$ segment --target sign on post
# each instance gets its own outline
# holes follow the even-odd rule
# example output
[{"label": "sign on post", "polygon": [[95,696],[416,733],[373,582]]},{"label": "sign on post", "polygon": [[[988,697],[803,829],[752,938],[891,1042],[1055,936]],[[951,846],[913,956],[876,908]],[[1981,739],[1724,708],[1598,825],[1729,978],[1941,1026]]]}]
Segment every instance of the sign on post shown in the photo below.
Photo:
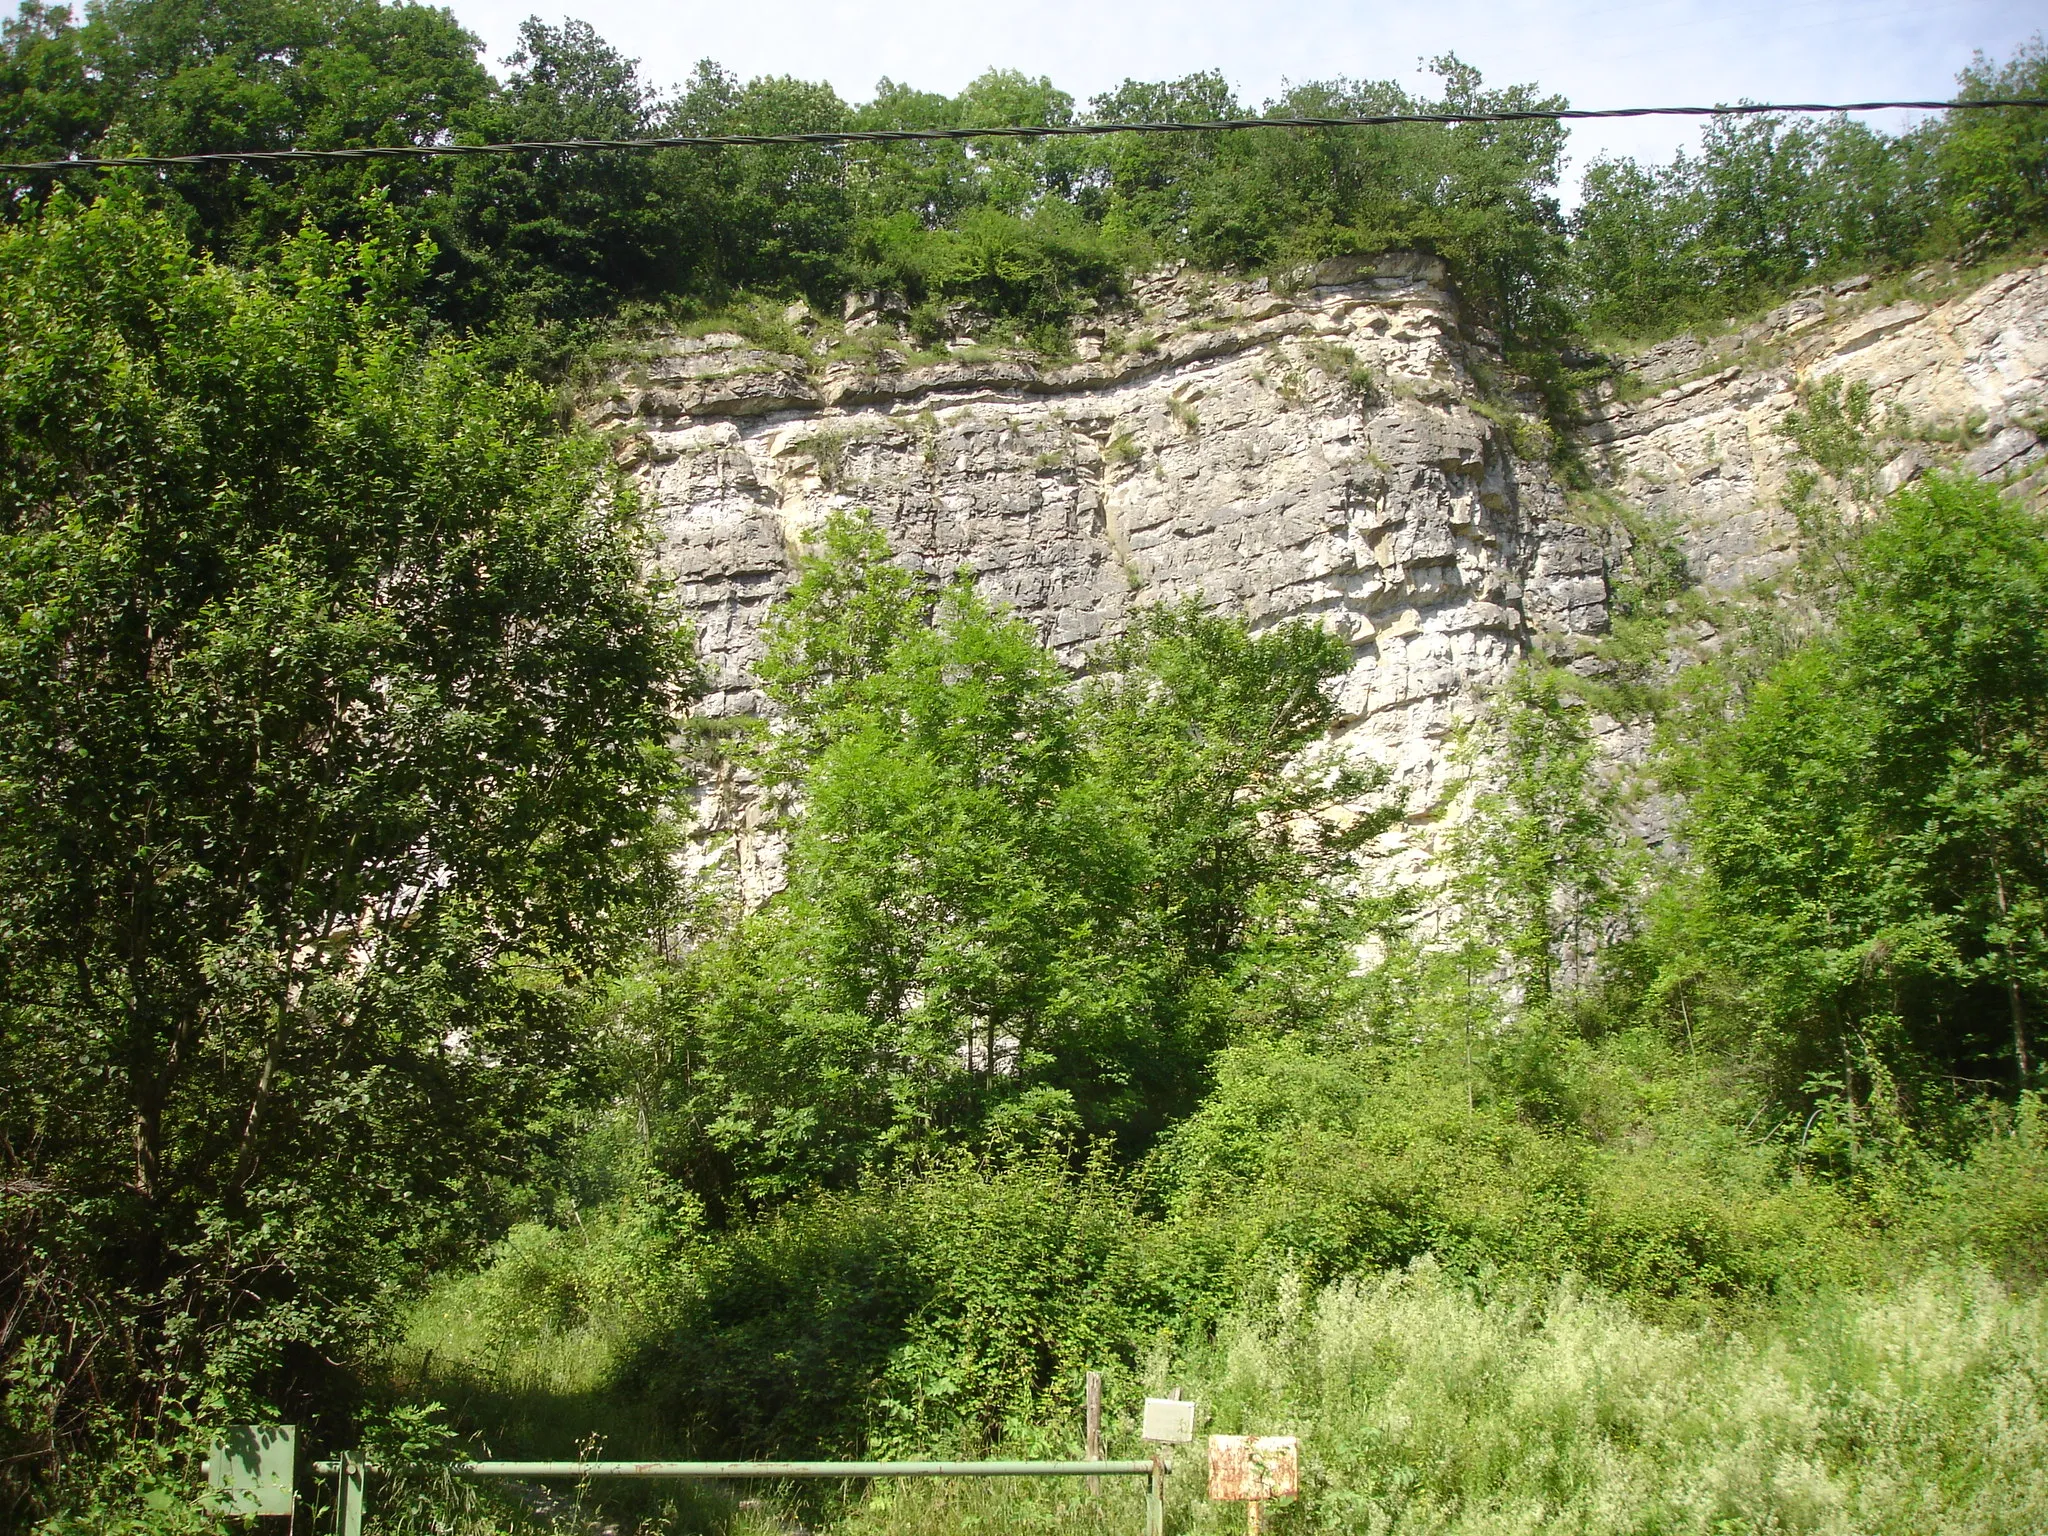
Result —
[{"label": "sign on post", "polygon": [[1211,1501],[1244,1502],[1247,1506],[1247,1531],[1254,1536],[1260,1531],[1260,1504],[1267,1499],[1295,1496],[1299,1486],[1299,1442],[1295,1436],[1235,1436],[1213,1435],[1208,1438],[1209,1468],[1208,1496]]},{"label": "sign on post", "polygon": [[1193,1442],[1196,1402],[1176,1399],[1147,1398],[1144,1403],[1141,1437],[1146,1442],[1169,1444],[1188,1444]]},{"label": "sign on post", "polygon": [[208,1484],[214,1495],[217,1509],[238,1515],[287,1516],[294,1514],[295,1425],[247,1425],[225,1428],[213,1439],[208,1458]]}]

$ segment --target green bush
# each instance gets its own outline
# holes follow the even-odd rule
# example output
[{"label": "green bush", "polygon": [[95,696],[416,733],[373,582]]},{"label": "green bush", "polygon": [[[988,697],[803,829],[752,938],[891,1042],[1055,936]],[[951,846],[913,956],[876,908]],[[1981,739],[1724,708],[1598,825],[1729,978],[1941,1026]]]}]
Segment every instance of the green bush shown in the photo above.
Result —
[{"label": "green bush", "polygon": [[873,283],[902,291],[913,304],[922,305],[921,340],[943,340],[939,309],[950,302],[962,304],[1016,336],[1044,338],[1052,351],[1063,350],[1067,325],[1077,313],[1121,298],[1134,255],[1129,241],[1119,243],[1057,201],[1026,218],[986,206],[963,215],[955,227],[933,229],[911,212],[896,213],[862,231],[860,247]]},{"label": "green bush", "polygon": [[209,1505],[203,1463],[209,1437],[185,1413],[174,1411],[148,1424],[123,1423],[113,1415],[99,1415],[91,1430],[56,1467],[45,1501],[55,1511],[34,1528],[38,1536],[225,1536],[233,1524]]},{"label": "green bush", "polygon": [[[1222,1059],[1216,1091],[1168,1137],[1156,1161],[1172,1212],[1168,1242],[1207,1263],[1212,1279],[1185,1293],[1229,1300],[1260,1276],[1293,1275],[1312,1284],[1397,1268],[1426,1257],[1453,1273],[1547,1278],[1575,1271],[1639,1305],[1662,1311],[1760,1299],[1850,1273],[1859,1261],[1858,1217],[1841,1196],[1825,1186],[1783,1180],[1774,1154],[1680,1115],[1628,1112],[1628,1129],[1604,1142],[1572,1126],[1548,1130],[1530,1120],[1519,1050],[1495,1051],[1492,1074],[1461,1085],[1455,1061],[1387,1052],[1343,1058],[1284,1045],[1235,1048]],[[1581,1052],[1578,1062],[1551,1037],[1551,1055],[1566,1064],[1549,1089],[1592,1112],[1603,1053]]]},{"label": "green bush", "polygon": [[2000,1112],[1960,1165],[1942,1167],[1931,1180],[1927,1202],[1913,1213],[1922,1239],[1937,1252],[1958,1254],[1994,1269],[2015,1284],[2033,1287],[2048,1279],[2048,1112],[2039,1093],[2028,1093],[2011,1116]]},{"label": "green bush", "polygon": [[648,1392],[693,1442],[733,1454],[778,1455],[983,1448],[1029,1430],[1048,1394],[1072,1396],[1085,1369],[1129,1366],[1146,1340],[1172,1324],[1176,1300],[1151,1261],[1148,1228],[1126,1183],[1103,1164],[1074,1174],[1056,1157],[1042,1152],[994,1167],[959,1161],[902,1183],[818,1198],[730,1232],[706,1249],[685,1297],[625,1373],[634,1391]]}]

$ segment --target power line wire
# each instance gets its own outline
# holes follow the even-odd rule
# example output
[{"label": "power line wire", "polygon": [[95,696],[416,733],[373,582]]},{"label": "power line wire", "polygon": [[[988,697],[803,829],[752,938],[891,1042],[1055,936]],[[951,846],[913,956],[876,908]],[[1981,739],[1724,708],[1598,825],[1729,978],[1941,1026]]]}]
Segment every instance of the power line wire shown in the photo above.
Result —
[{"label": "power line wire", "polygon": [[2048,107],[2048,98],[2005,98],[1956,101],[1887,101],[1834,104],[1801,103],[1595,109],[1532,109],[1439,113],[1401,113],[1348,117],[1279,117],[1186,122],[1146,122],[667,136],[632,139],[544,140],[478,144],[440,143],[317,149],[237,150],[186,154],[83,157],[0,164],[0,175],[19,176],[121,168],[169,168],[238,163],[303,163],[555,152],[640,151],[770,146],[816,146],[1150,134],[1186,134],[1271,129],[1316,129],[1424,124],[1455,125],[1666,117],[1756,116],[1782,114],[1838,114],[1902,109],[1938,111]]}]

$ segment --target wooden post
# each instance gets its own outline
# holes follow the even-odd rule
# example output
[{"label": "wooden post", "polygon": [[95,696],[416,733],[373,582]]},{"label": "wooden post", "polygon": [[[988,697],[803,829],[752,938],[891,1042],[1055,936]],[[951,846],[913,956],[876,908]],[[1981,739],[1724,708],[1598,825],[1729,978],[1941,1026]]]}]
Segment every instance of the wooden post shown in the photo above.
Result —
[{"label": "wooden post", "polygon": [[1146,1509],[1146,1536],[1165,1536],[1165,1469],[1163,1459],[1155,1453],[1149,1480]]},{"label": "wooden post", "polygon": [[[1084,1460],[1097,1461],[1102,1459],[1101,1421],[1102,1403],[1102,1378],[1100,1372],[1091,1370],[1085,1375]],[[1091,1476],[1088,1480],[1088,1490],[1091,1495],[1100,1493],[1099,1479]]]}]

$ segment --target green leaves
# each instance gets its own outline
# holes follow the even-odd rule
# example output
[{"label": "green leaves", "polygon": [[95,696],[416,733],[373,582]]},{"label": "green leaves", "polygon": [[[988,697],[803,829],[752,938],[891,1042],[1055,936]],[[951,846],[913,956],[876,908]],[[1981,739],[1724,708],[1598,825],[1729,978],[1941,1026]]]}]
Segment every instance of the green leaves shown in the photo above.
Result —
[{"label": "green leaves", "polygon": [[169,223],[121,195],[84,207],[65,200],[0,234],[0,303],[10,343],[0,366],[0,1031],[15,1097],[0,1111],[0,1137],[63,1195],[51,1284],[137,1314],[131,1379],[98,1386],[111,1396],[208,1379],[243,1402],[292,1390],[300,1351],[345,1352],[381,1326],[392,1291],[428,1250],[470,1231],[565,1081],[577,978],[615,956],[665,890],[665,809],[678,777],[664,743],[694,683],[686,633],[642,575],[632,506],[591,441],[561,436],[542,390],[492,381],[460,345],[421,346],[401,319],[416,252],[300,234],[274,271],[244,275],[190,254]]},{"label": "green leaves", "polygon": [[[916,302],[919,339],[944,340],[947,304],[968,305],[976,328],[1061,351],[1073,316],[1119,296],[1129,273],[1179,254],[1206,266],[1256,269],[1331,254],[1425,245],[1458,261],[1467,291],[1497,313],[1512,340],[1548,334],[1564,314],[1550,294],[1564,249],[1554,197],[1564,135],[1554,124],[1236,134],[1209,139],[1058,140],[518,156],[173,174],[162,187],[213,249],[248,258],[274,253],[302,223],[358,234],[362,193],[378,187],[436,247],[438,284],[420,296],[438,318],[476,327],[584,327],[630,304],[723,305],[742,292],[803,295],[833,307],[850,287],[897,289]],[[1067,125],[1076,105],[1049,81],[994,69],[951,98],[883,81],[871,103],[851,107],[826,84],[771,77],[743,82],[708,62],[671,94],[651,89],[634,63],[582,22],[525,23],[506,78],[493,82],[476,60],[477,43],[441,11],[362,0],[225,1],[198,8],[119,0],[77,25],[66,12],[30,6],[0,39],[0,82],[14,84],[0,139],[22,155],[421,143],[447,138],[486,142],[945,126]],[[1545,100],[1531,87],[1486,91],[1470,66],[1441,59],[1442,102],[1415,99],[1392,82],[1330,81],[1299,86],[1264,109],[1282,115],[1531,106]],[[1125,87],[1090,104],[1097,119],[1246,116],[1219,75]]]},{"label": "green leaves", "polygon": [[1458,895],[1481,936],[1500,949],[1528,1005],[1539,1010],[1550,1003],[1562,982],[1579,979],[1595,952],[1617,936],[1609,929],[1624,916],[1633,873],[1613,823],[1614,791],[1598,777],[1585,703],[1571,695],[1560,672],[1527,663],[1512,675],[1506,690],[1461,753],[1481,780],[1467,816],[1449,830],[1446,849]]},{"label": "green leaves", "polygon": [[[2005,108],[1960,113],[1935,147],[1951,216],[1964,238],[1980,241],[2009,241],[2040,229],[2048,217],[2048,128],[2038,110]],[[2037,34],[2000,67],[1979,53],[1958,79],[1963,99],[2038,98],[2048,89],[2048,49]]]},{"label": "green leaves", "polygon": [[960,1143],[1032,1145],[1081,1133],[1140,1148],[1199,1091],[1210,1055],[1238,1020],[1285,1030],[1284,980],[1348,962],[1347,935],[1361,900],[1341,896],[1325,882],[1392,814],[1372,800],[1381,778],[1315,750],[1336,715],[1326,687],[1350,662],[1342,642],[1305,623],[1250,636],[1242,622],[1187,607],[1142,613],[1087,681],[1072,679],[1026,625],[980,598],[965,573],[937,587],[891,561],[885,541],[867,519],[840,516],[819,528],[797,582],[769,624],[760,675],[780,713],[751,758],[791,814],[787,891],[692,958],[676,999],[671,1155],[710,1197],[769,1202]]},{"label": "green leaves", "polygon": [[[1956,111],[1891,137],[1849,119],[1723,118],[1709,124],[1697,154],[1679,153],[1668,165],[1644,167],[1628,159],[1595,161],[1587,170],[1582,201],[1572,218],[1572,244],[1584,321],[1601,334],[1644,335],[1699,321],[1717,321],[1805,284],[1855,271],[1895,270],[1942,256],[1979,261],[1991,247],[2026,239],[2048,219],[2048,133],[2037,110]],[[2036,38],[1999,66],[1980,55],[1957,78],[1961,99],[2039,96],[2048,80],[2048,59]]]},{"label": "green leaves", "polygon": [[1785,1069],[1833,1073],[1850,1100],[1881,1071],[1911,1077],[1919,1093],[1947,1096],[1935,1073],[1975,1080],[2030,1080],[2035,1016],[2048,989],[2043,920],[2048,861],[2039,828],[2048,823],[2048,648],[2031,616],[2048,597],[2048,543],[2039,517],[1978,483],[1934,477],[1898,497],[1860,542],[1834,632],[1790,656],[1753,693],[1739,719],[1707,746],[1689,836],[1713,878],[1710,935],[1736,970],[1749,976]]}]

